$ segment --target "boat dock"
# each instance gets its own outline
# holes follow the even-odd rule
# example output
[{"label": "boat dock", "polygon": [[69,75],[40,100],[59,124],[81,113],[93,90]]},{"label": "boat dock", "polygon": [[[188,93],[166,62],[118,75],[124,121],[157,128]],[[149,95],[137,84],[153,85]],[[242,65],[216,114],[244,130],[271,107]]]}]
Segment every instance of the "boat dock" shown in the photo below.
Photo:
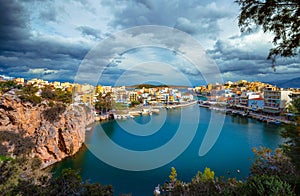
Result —
[{"label": "boat dock", "polygon": [[214,111],[220,112],[234,116],[240,116],[255,119],[259,121],[271,124],[279,125],[283,123],[284,124],[294,124],[295,122],[287,120],[284,117],[280,116],[275,116],[267,115],[256,113],[252,111],[246,110],[240,110],[232,109],[224,107],[220,107],[202,104],[199,104],[199,107],[202,107],[207,108],[211,110],[216,110]]},{"label": "boat dock", "polygon": [[197,103],[199,102],[197,101],[191,101],[193,102],[188,102],[175,105],[166,105],[165,108],[168,109],[178,108],[185,107],[196,104]]}]

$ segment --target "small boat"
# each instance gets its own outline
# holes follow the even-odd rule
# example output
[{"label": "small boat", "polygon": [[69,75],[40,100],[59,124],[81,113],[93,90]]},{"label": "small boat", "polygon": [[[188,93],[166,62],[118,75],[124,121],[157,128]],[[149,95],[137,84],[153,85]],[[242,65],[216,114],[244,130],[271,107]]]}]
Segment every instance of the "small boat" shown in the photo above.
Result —
[{"label": "small boat", "polygon": [[154,190],[154,195],[160,195],[161,191],[160,193],[160,188],[158,184],[157,188],[156,186]]},{"label": "small boat", "polygon": [[246,113],[242,113],[240,114],[244,117],[247,117],[249,115]]},{"label": "small boat", "polygon": [[271,124],[277,125],[281,125],[281,122],[277,120],[270,121]]},{"label": "small boat", "polygon": [[234,111],[232,111],[232,115],[234,116],[238,114],[240,112]]},{"label": "small boat", "polygon": [[277,125],[281,125],[281,122],[279,121],[275,121],[276,126]]},{"label": "small boat", "polygon": [[231,114],[233,112],[230,110],[226,110],[225,114],[226,113],[227,114]]}]

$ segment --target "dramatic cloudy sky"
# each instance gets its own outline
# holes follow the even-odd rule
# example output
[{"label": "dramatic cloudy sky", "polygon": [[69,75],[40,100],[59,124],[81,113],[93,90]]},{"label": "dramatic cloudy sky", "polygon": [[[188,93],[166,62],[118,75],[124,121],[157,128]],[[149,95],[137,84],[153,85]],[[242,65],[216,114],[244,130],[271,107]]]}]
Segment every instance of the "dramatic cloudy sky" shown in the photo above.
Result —
[{"label": "dramatic cloudy sky", "polygon": [[[89,69],[85,78],[76,78],[87,83],[89,78],[96,78],[101,70],[100,82],[104,84],[131,84],[148,81],[155,81],[182,84],[184,79],[188,79],[191,84],[196,85],[203,82],[202,74],[184,55],[193,50],[193,46],[183,49],[180,39],[175,39],[173,34],[165,35],[157,38],[150,31],[125,33],[123,43],[106,43],[106,39],[114,39],[115,34],[130,28],[143,25],[161,25],[180,30],[192,36],[203,48],[218,67],[224,81],[230,80],[234,81],[240,79],[270,81],[300,77],[300,56],[287,59],[278,59],[275,73],[271,67],[271,62],[265,59],[271,46],[272,35],[263,33],[259,30],[250,34],[241,34],[237,25],[237,17],[239,13],[239,7],[230,0],[200,1],[184,0],[81,0],[0,0],[0,75],[29,78],[37,77],[48,80],[75,81],[78,70],[83,71]],[[92,55],[102,59],[95,60],[91,68],[90,58],[83,63],[87,55],[100,45],[101,49]],[[138,47],[134,49],[125,47],[131,47],[145,42],[145,47]],[[154,47],[150,44],[155,39],[156,46],[162,42],[163,47]],[[100,63],[104,72],[98,67]],[[126,52],[119,49],[123,48]],[[181,51],[183,55],[179,55]]]}]

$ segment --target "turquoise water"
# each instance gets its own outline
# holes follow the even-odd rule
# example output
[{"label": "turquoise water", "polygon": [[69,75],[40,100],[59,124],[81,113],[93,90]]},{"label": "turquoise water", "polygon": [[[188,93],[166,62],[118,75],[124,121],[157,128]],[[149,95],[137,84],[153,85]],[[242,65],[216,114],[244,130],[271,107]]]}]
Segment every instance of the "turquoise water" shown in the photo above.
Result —
[{"label": "turquoise water", "polygon": [[[222,114],[194,105],[186,108],[168,110],[164,110],[158,115],[136,117],[135,119],[112,121],[97,124],[93,131],[87,132],[86,141],[87,146],[95,145],[97,150],[105,140],[102,134],[106,134],[113,141],[124,148],[139,151],[144,151],[154,149],[163,145],[175,137],[178,128],[183,114],[187,125],[191,125],[196,112],[200,113],[198,127],[195,136],[187,148],[176,159],[164,166],[146,171],[129,171],[113,167],[103,162],[93,153],[86,147],[82,148],[74,157],[68,158],[54,166],[54,171],[60,171],[64,168],[70,167],[74,169],[78,169],[84,180],[89,180],[92,182],[99,182],[102,184],[112,184],[115,191],[115,195],[122,193],[131,193],[134,195],[153,195],[154,187],[158,184],[163,184],[168,178],[172,166],[176,168],[178,175],[178,179],[185,181],[190,181],[193,176],[199,171],[203,171],[205,167],[209,167],[214,171],[216,176],[235,177],[243,180],[249,173],[249,169],[253,155],[251,149],[253,147],[265,146],[274,149],[283,141],[279,134],[281,128],[273,125],[264,124],[255,120],[240,117],[226,116],[221,133],[215,144],[207,154],[202,157],[198,156],[198,152],[209,123],[212,113],[215,113],[214,118],[220,118]],[[125,127],[137,125],[136,123],[141,126],[148,125],[155,127],[159,122],[162,127],[154,133],[146,136],[137,136],[127,131]],[[108,153],[112,149],[105,149]],[[135,159],[139,163],[139,156]],[[126,160],[120,159],[121,163]],[[240,169],[240,173],[236,172]]]}]

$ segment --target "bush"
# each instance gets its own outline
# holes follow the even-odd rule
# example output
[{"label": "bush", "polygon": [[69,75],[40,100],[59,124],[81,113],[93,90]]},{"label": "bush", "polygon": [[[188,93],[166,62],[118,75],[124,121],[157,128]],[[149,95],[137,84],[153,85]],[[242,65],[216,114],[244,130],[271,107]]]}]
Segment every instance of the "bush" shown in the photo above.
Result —
[{"label": "bush", "polygon": [[56,94],[50,87],[46,87],[44,88],[43,88],[41,93],[41,97],[47,99],[54,100],[56,96]]},{"label": "bush", "polygon": [[260,196],[269,195],[294,195],[293,192],[291,185],[286,182],[282,181],[278,176],[258,175],[248,178],[247,180],[244,184],[241,189],[241,191],[243,194],[251,196],[252,195],[262,195]]},{"label": "bush", "polygon": [[133,101],[130,103],[130,107],[133,107],[140,104],[140,102],[138,101]]},{"label": "bush", "polygon": [[67,91],[64,91],[60,89],[56,89],[55,91],[56,97],[55,95],[55,100],[58,101],[68,104],[72,103],[72,93]]},{"label": "bush", "polygon": [[33,104],[33,105],[37,105],[37,104],[41,103],[42,99],[42,98],[35,95],[22,95],[19,97],[22,101],[27,102],[29,102]]},{"label": "bush", "polygon": [[48,109],[43,111],[42,114],[43,118],[48,121],[52,123],[58,121],[60,119],[60,115],[66,110],[66,106],[62,104],[58,104]]},{"label": "bush", "polygon": [[7,92],[12,89],[16,88],[20,89],[21,87],[22,86],[18,84],[11,80],[3,82],[0,82],[0,92],[3,93]]},{"label": "bush", "polygon": [[294,185],[296,177],[295,172],[295,167],[291,162],[290,158],[286,156],[280,148],[276,149],[273,153],[271,149],[261,147],[259,150],[255,148],[252,149],[255,155],[255,160],[252,165],[250,169],[253,176],[258,175],[262,175],[277,176],[281,179],[290,183]]}]

